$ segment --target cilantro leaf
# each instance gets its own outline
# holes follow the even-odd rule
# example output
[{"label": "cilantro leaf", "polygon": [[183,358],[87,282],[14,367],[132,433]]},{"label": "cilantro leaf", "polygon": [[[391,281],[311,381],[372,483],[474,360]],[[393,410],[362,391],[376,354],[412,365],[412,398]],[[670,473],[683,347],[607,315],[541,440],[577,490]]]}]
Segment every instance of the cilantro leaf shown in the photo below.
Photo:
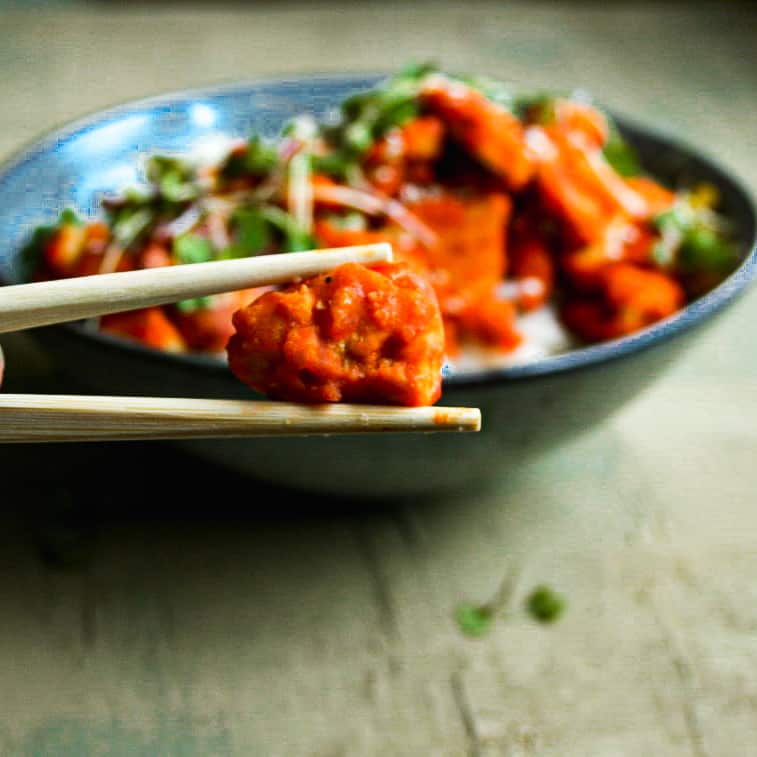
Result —
[{"label": "cilantro leaf", "polygon": [[236,179],[246,176],[263,177],[270,173],[276,166],[278,162],[278,155],[276,149],[262,140],[259,135],[251,135],[244,149],[235,150],[230,154],[220,169],[221,176],[226,179]]},{"label": "cilantro leaf", "polygon": [[188,264],[212,261],[213,255],[213,249],[208,239],[189,233],[175,238],[173,242],[173,253],[181,264]]},{"label": "cilantro leaf", "polygon": [[70,226],[82,226],[83,222],[72,208],[65,208],[60,214],[57,222],[57,226],[69,225]]},{"label": "cilantro leaf", "polygon": [[624,177],[638,176],[642,171],[640,162],[635,149],[622,137],[617,129],[611,125],[608,139],[603,150],[604,158],[617,173]]},{"label": "cilantro leaf", "polygon": [[127,248],[145,234],[156,219],[156,214],[153,208],[146,205],[128,205],[112,213],[111,224],[113,237],[123,248]]},{"label": "cilantro leaf", "polygon": [[212,306],[212,298],[209,296],[202,296],[204,297],[193,298],[180,301],[176,303],[176,308],[181,312],[186,314],[194,312],[198,310],[210,309]]},{"label": "cilantro leaf", "polygon": [[342,105],[342,122],[326,133],[334,145],[355,161],[368,150],[374,142],[395,127],[401,126],[410,120],[418,116],[420,111],[418,97],[422,78],[435,69],[431,65],[425,64],[407,70],[366,92],[360,92],[346,99]]},{"label": "cilantro leaf", "polygon": [[177,157],[161,155],[154,155],[147,160],[145,167],[146,177],[151,184],[156,187],[161,197],[172,203],[183,203],[196,199],[199,195],[199,188],[195,183],[195,169],[190,163]]},{"label": "cilantro leaf", "polygon": [[23,282],[28,281],[39,268],[42,263],[45,248],[57,228],[51,225],[44,225],[35,228],[29,240],[22,248],[19,253],[19,274]]},{"label": "cilantro leaf", "polygon": [[342,214],[334,213],[330,214],[327,219],[330,225],[335,228],[340,230],[357,231],[364,231],[367,226],[367,219],[362,213],[351,211]]},{"label": "cilantro leaf", "polygon": [[546,126],[555,122],[556,118],[555,103],[558,96],[552,93],[535,93],[537,94],[520,95],[512,101],[512,109],[519,119],[535,124]]},{"label": "cilantro leaf", "polygon": [[455,614],[456,621],[461,632],[468,636],[475,637],[481,637],[490,631],[494,618],[494,614],[492,610],[489,606],[485,605],[463,604],[456,609]]},{"label": "cilantro leaf", "polygon": [[653,217],[652,224],[660,233],[661,237],[653,249],[653,256],[658,264],[668,267],[675,267],[681,274],[701,273],[705,272],[723,276],[731,272],[738,264],[738,252],[735,245],[708,225],[702,215],[695,211],[686,199],[681,199],[670,208]]},{"label": "cilantro leaf", "polygon": [[434,62],[430,61],[420,62],[411,62],[402,68],[395,77],[396,80],[417,80],[439,71],[439,66]]},{"label": "cilantro leaf", "polygon": [[339,180],[345,180],[353,163],[354,165],[354,158],[342,151],[337,151],[322,155],[316,155],[312,157],[313,172],[323,174]]},{"label": "cilantro leaf", "polygon": [[283,235],[283,247],[285,252],[292,252],[309,250],[316,246],[314,238],[310,234],[300,227],[292,216],[280,208],[272,205],[261,206],[261,212],[264,218],[276,228]]},{"label": "cilantro leaf", "polygon": [[272,242],[272,231],[270,223],[257,208],[238,208],[232,216],[231,223],[235,238],[235,246],[247,256],[259,253],[269,248]]},{"label": "cilantro leaf", "polygon": [[724,275],[731,272],[736,266],[738,262],[738,253],[735,245],[719,236],[715,231],[704,226],[699,225],[692,228],[686,233],[678,255],[678,266],[682,272],[708,271]]},{"label": "cilantro leaf", "polygon": [[529,595],[526,600],[526,608],[530,615],[536,620],[542,623],[546,624],[555,622],[564,611],[566,604],[565,599],[558,593],[549,587],[541,585],[534,589]]}]

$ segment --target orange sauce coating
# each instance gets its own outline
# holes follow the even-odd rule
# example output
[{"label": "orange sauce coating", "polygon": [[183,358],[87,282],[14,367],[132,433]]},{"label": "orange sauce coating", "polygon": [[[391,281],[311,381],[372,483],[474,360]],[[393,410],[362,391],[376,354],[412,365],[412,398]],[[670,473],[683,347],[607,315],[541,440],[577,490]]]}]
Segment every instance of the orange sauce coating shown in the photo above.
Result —
[{"label": "orange sauce coating", "polygon": [[355,264],[345,264],[332,272],[264,295],[234,315],[235,334],[228,343],[229,364],[233,373],[245,383],[275,399],[313,403],[342,401],[416,406],[433,404],[440,396],[444,346],[444,334],[441,316],[432,287],[402,265],[376,266],[373,271]]}]

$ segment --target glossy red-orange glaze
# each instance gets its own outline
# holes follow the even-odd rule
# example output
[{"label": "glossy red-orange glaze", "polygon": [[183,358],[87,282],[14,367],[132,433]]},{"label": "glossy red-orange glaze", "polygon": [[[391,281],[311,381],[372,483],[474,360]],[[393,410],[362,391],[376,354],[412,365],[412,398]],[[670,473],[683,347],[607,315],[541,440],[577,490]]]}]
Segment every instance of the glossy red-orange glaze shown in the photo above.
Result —
[{"label": "glossy red-orange glaze", "polygon": [[419,246],[414,249],[415,258],[424,266],[437,294],[447,330],[447,349],[450,354],[458,352],[460,339],[468,338],[505,349],[511,349],[520,342],[514,327],[515,312],[510,303],[501,302],[496,297],[496,289],[507,269],[506,232],[511,210],[511,201],[507,195],[500,193],[467,196],[451,192],[443,192],[409,204],[407,208],[437,234],[437,244],[429,247]]},{"label": "glossy red-orange glaze", "polygon": [[682,307],[685,301],[685,294],[680,284],[662,272],[646,269],[631,263],[616,263],[603,267],[599,275],[599,285],[593,295],[568,301],[563,308],[563,317],[567,325],[582,338],[591,342],[616,338],[630,334],[672,314]]},{"label": "glossy red-orange glaze", "polygon": [[521,189],[531,178],[533,167],[526,143],[522,124],[514,115],[472,88],[438,77],[429,81],[422,91],[422,99],[425,105],[442,120],[457,141],[486,166],[506,181],[511,189]]},{"label": "glossy red-orange glaze", "polygon": [[505,274],[507,265],[506,232],[511,210],[511,201],[505,193],[495,193],[467,195],[437,188],[427,196],[407,204],[408,210],[434,233],[436,241],[433,245],[422,245],[391,224],[377,230],[357,231],[339,229],[327,221],[316,222],[316,235],[322,245],[331,246],[363,244],[381,241],[391,241],[397,259],[404,262],[431,283],[436,293],[444,320],[447,352],[456,355],[461,340],[468,338],[508,351],[521,342],[515,328],[515,311],[511,304],[497,299],[495,290]]},{"label": "glossy red-orange glaze", "polygon": [[318,276],[280,291],[267,293],[234,315],[235,334],[228,343],[229,366],[237,377],[252,387],[275,399],[313,403],[342,401],[416,406],[433,404],[440,396],[444,346],[444,334],[441,316],[432,288],[403,265],[379,265],[373,270],[354,264],[345,264],[327,275]]},{"label": "glossy red-orange glaze", "polygon": [[101,329],[106,332],[140,342],[152,348],[170,352],[184,352],[187,348],[186,342],[177,328],[168,318],[165,312],[159,306],[139,310],[106,315],[101,320]]},{"label": "glossy red-orange glaze", "polygon": [[538,234],[532,233],[518,237],[512,247],[510,273],[520,283],[520,290],[517,297],[517,304],[520,309],[527,312],[541,307],[552,297],[556,275],[555,265],[546,243]]},{"label": "glossy red-orange glaze", "polygon": [[232,317],[235,311],[252,301],[262,290],[245,290],[212,296],[210,306],[198,308],[184,313],[179,308],[173,316],[173,320],[190,350],[221,352],[234,332]]}]

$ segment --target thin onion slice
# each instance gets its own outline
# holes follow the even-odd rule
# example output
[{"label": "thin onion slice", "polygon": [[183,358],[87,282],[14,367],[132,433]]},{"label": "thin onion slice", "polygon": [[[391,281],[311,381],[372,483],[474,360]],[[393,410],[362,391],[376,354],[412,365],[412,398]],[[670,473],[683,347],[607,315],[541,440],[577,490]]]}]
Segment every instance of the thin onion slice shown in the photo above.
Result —
[{"label": "thin onion slice", "polygon": [[437,235],[427,226],[401,204],[395,200],[342,185],[316,184],[313,188],[313,197],[316,202],[321,202],[348,207],[370,215],[384,215],[420,241],[426,248],[433,248],[437,243]]}]

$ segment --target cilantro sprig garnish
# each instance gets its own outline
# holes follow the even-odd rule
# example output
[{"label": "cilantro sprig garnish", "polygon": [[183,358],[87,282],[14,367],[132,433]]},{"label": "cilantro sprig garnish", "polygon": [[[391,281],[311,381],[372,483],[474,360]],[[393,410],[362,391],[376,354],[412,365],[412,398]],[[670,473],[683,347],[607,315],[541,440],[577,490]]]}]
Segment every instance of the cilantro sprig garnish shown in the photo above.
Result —
[{"label": "cilantro sprig garnish", "polygon": [[262,178],[266,176],[276,168],[279,162],[279,158],[276,148],[257,134],[253,134],[249,138],[245,146],[232,151],[221,166],[219,172],[222,179],[231,180],[247,177]]},{"label": "cilantro sprig garnish", "polygon": [[370,90],[350,96],[341,105],[341,120],[335,125],[323,128],[322,135],[331,150],[325,155],[315,158],[314,166],[316,170],[341,179],[346,178],[351,165],[357,164],[369,149],[382,137],[392,129],[403,125],[420,114],[419,94],[424,79],[439,70],[433,64],[423,63],[407,67],[396,75]]},{"label": "cilantro sprig garnish", "polygon": [[102,202],[114,240],[124,249],[132,247],[147,237],[159,223],[171,221],[183,213],[203,193],[197,180],[195,168],[191,162],[174,156],[153,155],[145,163],[144,169],[147,186],[128,189],[121,196],[105,198]]},{"label": "cilantro sprig garnish", "polygon": [[543,585],[535,588],[527,597],[525,603],[525,607],[532,618],[543,624],[550,624],[556,622],[565,610],[566,602],[563,596],[548,586]]},{"label": "cilantro sprig garnish", "polygon": [[194,166],[187,161],[177,157],[162,155],[154,155],[147,160],[145,167],[146,179],[152,184],[160,198],[171,203],[185,203],[196,199],[200,194],[200,189],[196,181],[196,172]]},{"label": "cilantro sprig garnish", "polygon": [[[464,603],[455,608],[454,618],[461,633],[469,637],[480,638],[486,636],[493,628],[497,618],[512,617],[515,582],[515,574],[509,574],[503,581],[496,594],[488,601],[480,604]],[[546,585],[539,585],[526,595],[522,607],[531,618],[543,624],[555,623],[564,612],[567,604],[565,598],[557,591]]]},{"label": "cilantro sprig garnish", "polygon": [[627,140],[623,138],[619,130],[611,118],[605,114],[609,127],[608,139],[603,148],[604,158],[619,175],[625,177],[631,177],[641,175],[642,169],[637,152]]},{"label": "cilantro sprig garnish", "polygon": [[474,637],[481,637],[487,634],[491,629],[495,616],[493,608],[488,605],[478,605],[466,603],[459,606],[455,612],[455,619],[461,632],[467,636]]},{"label": "cilantro sprig garnish", "polygon": [[660,238],[653,249],[653,258],[658,265],[674,270],[684,275],[703,272],[716,274],[722,276],[731,272],[738,263],[738,251],[735,245],[718,230],[712,226],[707,209],[698,209],[693,207],[685,194],[673,206],[654,217],[652,223],[660,234]]}]

